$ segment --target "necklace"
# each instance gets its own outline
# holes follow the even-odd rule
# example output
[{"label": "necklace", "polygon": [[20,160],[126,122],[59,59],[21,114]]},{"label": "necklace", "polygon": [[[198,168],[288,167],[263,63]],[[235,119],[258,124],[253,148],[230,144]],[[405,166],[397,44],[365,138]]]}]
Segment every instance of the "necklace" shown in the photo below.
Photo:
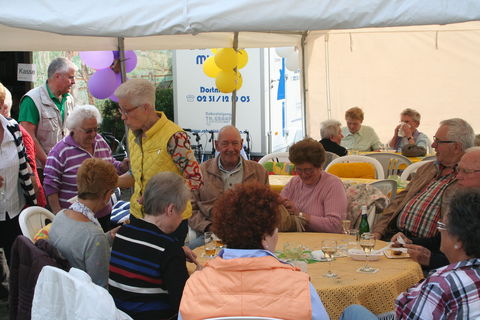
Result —
[{"label": "necklace", "polygon": [[95,216],[94,212],[89,208],[83,204],[77,201],[75,202],[68,208],[74,211],[78,212],[82,214],[86,217],[93,223],[98,227],[101,228],[101,226],[99,222]]}]

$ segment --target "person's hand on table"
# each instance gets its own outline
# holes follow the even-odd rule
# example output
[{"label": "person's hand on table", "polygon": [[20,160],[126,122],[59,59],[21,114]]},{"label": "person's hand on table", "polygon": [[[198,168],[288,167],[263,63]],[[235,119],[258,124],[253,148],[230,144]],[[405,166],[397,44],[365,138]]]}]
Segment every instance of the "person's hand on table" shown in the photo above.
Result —
[{"label": "person's hand on table", "polygon": [[407,252],[413,260],[424,266],[428,266],[430,264],[431,252],[430,250],[422,246],[411,244],[406,244],[402,246],[406,248],[408,248]]},{"label": "person's hand on table", "polygon": [[[392,245],[394,247],[401,247],[405,245],[406,244],[412,244],[412,241],[408,238],[401,232],[397,232],[391,239]],[[400,237],[403,241],[404,242],[403,244],[401,239],[399,242]]]}]

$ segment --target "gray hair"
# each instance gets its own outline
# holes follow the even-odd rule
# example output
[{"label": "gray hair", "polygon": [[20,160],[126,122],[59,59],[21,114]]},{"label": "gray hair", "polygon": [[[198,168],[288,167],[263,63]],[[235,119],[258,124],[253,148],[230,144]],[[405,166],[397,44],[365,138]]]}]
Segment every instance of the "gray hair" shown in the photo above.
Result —
[{"label": "gray hair", "polygon": [[178,213],[182,213],[186,208],[187,202],[190,198],[190,191],[186,186],[182,177],[172,172],[160,172],[150,179],[146,186],[143,198],[143,202],[145,214],[155,216],[163,214],[169,205],[173,204]]},{"label": "gray hair", "polygon": [[122,99],[126,99],[134,106],[139,106],[143,104],[148,104],[151,106],[155,107],[155,98],[156,90],[154,85],[150,82],[144,79],[130,79],[123,83],[116,89],[114,93],[117,98]]},{"label": "gray hair", "polygon": [[10,111],[11,111],[12,106],[13,102],[12,99],[12,95],[10,91],[5,86],[5,97],[3,107],[5,107],[5,113],[7,117],[10,117],[11,115]]},{"label": "gray hair", "polygon": [[74,107],[73,111],[67,117],[65,125],[67,129],[72,130],[78,128],[84,120],[92,118],[96,119],[98,125],[102,124],[102,117],[99,111],[95,106],[91,105],[83,105]]},{"label": "gray hair", "polygon": [[475,139],[474,142],[475,146],[480,146],[480,134],[476,134],[478,135],[475,135]]},{"label": "gray hair", "polygon": [[341,124],[339,121],[335,120],[326,120],[321,123],[321,127],[320,131],[321,137],[322,139],[329,138],[338,134],[338,128],[342,127],[341,126]]},{"label": "gray hair", "polygon": [[62,73],[60,74],[66,73],[71,69],[75,70],[76,71],[78,70],[77,66],[71,61],[68,59],[61,57],[55,59],[49,64],[48,71],[48,78],[51,79],[57,73]]},{"label": "gray hair", "polygon": [[415,110],[410,108],[407,108],[401,112],[401,115],[406,116],[408,116],[412,118],[412,120],[417,122],[420,123],[421,117],[420,113]]},{"label": "gray hair", "polygon": [[462,150],[464,151],[470,147],[474,146],[474,141],[475,135],[472,127],[465,120],[458,118],[454,118],[450,119],[444,120],[440,122],[440,126],[447,126],[448,128],[446,139],[459,142],[462,146]]}]

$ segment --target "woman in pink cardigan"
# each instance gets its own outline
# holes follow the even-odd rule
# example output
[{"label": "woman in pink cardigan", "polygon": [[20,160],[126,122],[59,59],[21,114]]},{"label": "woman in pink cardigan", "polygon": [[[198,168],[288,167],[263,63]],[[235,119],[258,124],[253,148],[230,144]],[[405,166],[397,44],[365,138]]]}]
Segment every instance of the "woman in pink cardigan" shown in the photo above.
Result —
[{"label": "woman in pink cardigan", "polygon": [[289,150],[289,160],[295,164],[295,169],[298,175],[290,180],[280,194],[284,199],[283,203],[291,214],[299,216],[305,219],[307,223],[306,230],[308,231],[338,233],[342,232],[342,227],[341,220],[346,219],[347,205],[347,198],[343,184],[339,178],[322,170],[322,165],[325,159],[325,151],[322,145],[317,141],[311,138],[306,138],[291,146]]}]

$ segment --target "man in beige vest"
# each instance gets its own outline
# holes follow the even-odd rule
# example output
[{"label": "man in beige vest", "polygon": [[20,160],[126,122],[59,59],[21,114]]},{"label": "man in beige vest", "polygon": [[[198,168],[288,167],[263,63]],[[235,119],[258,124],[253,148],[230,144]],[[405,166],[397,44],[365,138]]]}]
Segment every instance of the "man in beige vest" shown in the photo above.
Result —
[{"label": "man in beige vest", "polygon": [[52,147],[66,135],[65,120],[69,113],[73,110],[74,104],[73,98],[70,94],[71,89],[75,82],[75,74],[77,67],[69,60],[65,58],[56,58],[50,64],[48,68],[48,79],[44,85],[35,88],[26,93],[22,98],[20,105],[19,122],[31,135],[35,143],[37,164],[40,171],[44,168],[48,153]]}]

